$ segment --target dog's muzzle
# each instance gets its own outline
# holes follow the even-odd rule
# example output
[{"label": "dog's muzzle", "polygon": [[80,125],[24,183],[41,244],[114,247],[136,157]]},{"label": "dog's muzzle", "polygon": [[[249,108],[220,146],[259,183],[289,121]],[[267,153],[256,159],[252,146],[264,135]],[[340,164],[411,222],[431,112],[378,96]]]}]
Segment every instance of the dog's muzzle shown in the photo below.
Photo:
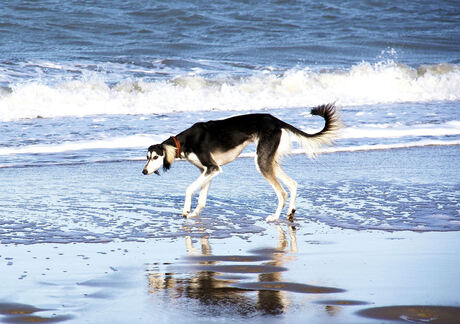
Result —
[{"label": "dog's muzzle", "polygon": [[[147,175],[148,175],[148,170],[147,169],[143,169],[142,174]],[[157,170],[152,173],[154,173],[159,176],[160,174],[158,170]]]}]

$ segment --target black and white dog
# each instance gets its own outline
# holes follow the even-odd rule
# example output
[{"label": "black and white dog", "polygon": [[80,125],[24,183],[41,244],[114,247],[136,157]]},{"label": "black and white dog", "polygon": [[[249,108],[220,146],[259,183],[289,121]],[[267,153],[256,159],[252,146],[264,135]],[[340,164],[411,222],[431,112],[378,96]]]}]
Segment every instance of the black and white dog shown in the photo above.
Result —
[{"label": "black and white dog", "polygon": [[[269,114],[250,114],[237,116],[221,120],[213,120],[206,122],[199,122],[175,136],[169,138],[160,144],[149,146],[147,154],[147,163],[142,172],[145,176],[153,173],[159,174],[158,170],[161,166],[166,171],[170,168],[175,158],[186,159],[200,169],[201,174],[186,190],[185,201],[182,216],[187,217],[196,217],[205,206],[209,187],[212,179],[222,171],[221,166],[235,160],[250,142],[256,142],[256,154],[255,161],[257,170],[261,173],[274,189],[278,199],[278,205],[274,214],[266,218],[267,222],[278,220],[287,198],[287,194],[276,178],[286,185],[290,192],[289,207],[287,213],[288,219],[292,219],[295,209],[297,183],[283,172],[280,166],[280,157],[291,152],[291,136],[300,143],[306,154],[311,158],[315,155],[322,144],[331,144],[342,124],[333,103],[316,107],[311,110],[311,115],[319,115],[325,119],[325,125],[320,132],[313,134],[308,134],[284,122]],[[200,188],[198,203],[194,211],[191,213],[192,194]]]}]

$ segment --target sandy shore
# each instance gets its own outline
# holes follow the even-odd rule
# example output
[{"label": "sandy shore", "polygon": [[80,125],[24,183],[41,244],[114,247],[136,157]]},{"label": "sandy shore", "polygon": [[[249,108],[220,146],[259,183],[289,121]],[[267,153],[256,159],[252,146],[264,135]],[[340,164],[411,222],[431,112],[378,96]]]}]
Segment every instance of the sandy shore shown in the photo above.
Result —
[{"label": "sandy shore", "polygon": [[[1,322],[31,321],[35,317],[44,322],[67,321],[71,323],[168,323],[172,321],[181,323],[211,321],[224,322],[234,318],[241,322],[293,322],[371,323],[370,318],[394,319],[394,310],[380,307],[411,306],[397,311],[397,317],[422,321],[437,318],[433,323],[455,323],[452,318],[459,319],[460,310],[458,302],[460,253],[457,246],[460,236],[457,232],[447,233],[416,233],[406,232],[392,233],[369,231],[339,230],[317,225],[303,226],[295,231],[287,225],[268,225],[264,235],[255,235],[248,240],[238,238],[220,239],[205,238],[195,239],[190,238],[149,240],[143,243],[70,244],[62,245],[50,244],[2,246],[1,259],[2,286],[0,304]],[[457,306],[457,308],[431,308],[427,311],[426,306]]]},{"label": "sandy shore", "polygon": [[[252,159],[239,159],[211,188],[209,206],[198,219],[182,220],[179,215],[184,186],[197,175],[186,163],[177,163],[168,174],[153,178],[140,176],[142,162],[138,162],[0,170],[0,184],[7,186],[20,181],[21,186],[0,195],[2,203],[0,259],[1,286],[0,293],[0,322],[155,323],[227,322],[230,318],[239,322],[326,323],[386,323],[395,321],[429,323],[460,323],[460,310],[458,270],[460,266],[459,231],[448,231],[458,218],[458,176],[457,166],[449,169],[439,167],[458,154],[458,147],[436,150],[438,155],[427,155],[429,150],[401,150],[379,153],[368,152],[325,156],[315,163],[305,162],[305,172],[299,172],[301,156],[286,160],[286,172],[298,174],[299,192],[298,214],[294,223],[267,224],[263,220],[274,204],[272,191],[255,172]],[[335,189],[328,197],[351,197],[339,205],[321,200],[321,194]],[[388,231],[371,229],[382,226],[416,228],[412,230]],[[375,171],[375,162],[390,157],[393,162]],[[412,194],[402,197],[395,193],[398,188],[409,188]],[[420,231],[430,226],[446,226],[445,231]],[[388,194],[388,204],[376,200],[381,192]],[[327,224],[327,212],[336,219],[334,210],[341,220]],[[358,194],[359,184],[367,186],[365,193]],[[372,205],[356,205],[368,198]],[[419,162],[429,156],[431,164]],[[360,165],[353,170],[352,160]],[[412,159],[404,165],[397,162]]]}]

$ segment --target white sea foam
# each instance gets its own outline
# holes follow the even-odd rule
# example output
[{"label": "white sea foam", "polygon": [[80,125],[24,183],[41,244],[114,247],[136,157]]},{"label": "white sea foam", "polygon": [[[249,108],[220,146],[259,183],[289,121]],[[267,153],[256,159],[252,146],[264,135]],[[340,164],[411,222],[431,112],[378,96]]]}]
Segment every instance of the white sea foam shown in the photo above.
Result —
[{"label": "white sea foam", "polygon": [[66,142],[58,144],[40,145],[32,145],[17,147],[8,147],[0,148],[0,156],[23,154],[51,154],[94,149],[116,149],[139,148],[146,148],[155,143],[161,142],[170,135],[144,135],[140,134],[136,135],[106,139],[101,139],[89,141]]},{"label": "white sea foam", "polygon": [[[41,146],[29,146],[16,149],[0,149],[0,155],[29,154],[52,154],[83,150],[92,149],[139,148],[146,148],[153,143],[160,142],[157,137],[151,138],[140,136],[131,136],[130,139],[117,139],[110,141],[103,141],[72,143],[57,145]],[[413,148],[431,146],[460,146],[460,140],[422,140],[416,141],[400,143],[367,145],[343,146],[323,148],[318,151],[322,154],[345,152],[376,151],[396,149]],[[114,157],[110,155],[105,158],[90,161],[93,163],[99,162],[122,161],[141,161],[145,160],[145,156],[119,157]],[[0,164],[0,169],[23,166],[24,162],[14,162],[12,163]],[[255,158],[255,151],[250,151],[241,153],[240,158]],[[301,149],[293,149],[290,155],[303,155],[304,151]],[[53,164],[58,165],[62,163],[69,164],[69,161],[56,160]],[[140,138],[143,142],[138,142]]]},{"label": "white sea foam", "polygon": [[460,135],[460,121],[450,121],[443,124],[428,124],[408,126],[401,126],[389,124],[378,124],[355,127],[350,127],[346,128],[341,131],[341,138],[395,138],[408,137],[431,136],[445,136]]},{"label": "white sea foam", "polygon": [[414,68],[393,62],[374,64],[363,62],[347,70],[321,71],[314,71],[308,68],[295,68],[281,74],[268,70],[243,78],[236,78],[230,75],[219,77],[206,78],[195,73],[167,80],[147,81],[141,79],[121,81],[112,86],[113,80],[108,80],[104,74],[90,73],[78,80],[70,80],[49,84],[43,81],[32,81],[11,85],[12,91],[0,94],[0,121],[8,121],[24,118],[74,116],[84,116],[100,114],[141,114],[166,113],[176,111],[193,111],[217,109],[222,110],[248,110],[313,106],[334,101],[341,107],[383,103],[445,101],[460,101],[460,69],[459,65],[443,64]]},{"label": "white sea foam", "polygon": [[[371,151],[375,151],[397,149],[410,148],[430,146],[449,146],[460,145],[460,140],[421,140],[415,141],[401,143],[381,144],[358,145],[354,146],[341,146],[322,148],[319,151],[319,153],[329,153],[348,152]],[[248,157],[252,158],[255,157],[255,152],[246,152],[241,155],[241,157]],[[294,149],[290,154],[304,154],[304,151],[301,149]]]},{"label": "white sea foam", "polygon": [[[377,144],[361,145],[345,147],[334,147],[324,148],[319,152],[324,153],[349,152],[365,151],[384,150],[395,149],[410,148],[430,146],[449,146],[460,145],[460,140],[421,140],[417,141],[413,141],[400,143],[382,144]],[[294,153],[302,153],[300,150]]]},{"label": "white sea foam", "polygon": [[[16,155],[21,154],[55,154],[86,150],[109,149],[125,149],[134,148],[145,149],[149,146],[155,143],[159,143],[172,134],[154,135],[141,135],[135,135],[110,139],[104,139],[89,141],[67,142],[59,144],[39,145],[32,145],[8,148],[0,148],[0,156]],[[351,152],[362,151],[383,150],[430,146],[445,146],[460,145],[460,140],[443,140],[421,139],[423,140],[401,142],[386,144],[375,144],[363,145],[326,147],[319,149],[319,153]],[[255,157],[255,152],[243,152],[240,157]],[[301,148],[292,149],[292,154],[303,154],[304,152]],[[133,159],[144,159],[144,156]]]}]

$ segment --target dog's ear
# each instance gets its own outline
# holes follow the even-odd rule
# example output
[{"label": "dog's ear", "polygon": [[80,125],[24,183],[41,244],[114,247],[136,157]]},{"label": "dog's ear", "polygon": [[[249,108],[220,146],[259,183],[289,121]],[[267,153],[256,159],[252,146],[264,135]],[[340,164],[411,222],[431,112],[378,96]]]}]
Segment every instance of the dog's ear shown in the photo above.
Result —
[{"label": "dog's ear", "polygon": [[162,156],[164,155],[164,152],[163,145],[159,144],[153,144],[155,145],[151,145],[148,149],[148,151],[152,153],[155,152],[157,155]]},{"label": "dog's ear", "polygon": [[169,170],[171,166],[174,161],[176,154],[176,148],[172,146],[164,144],[162,146],[164,155],[163,166],[163,170],[165,171]]}]

